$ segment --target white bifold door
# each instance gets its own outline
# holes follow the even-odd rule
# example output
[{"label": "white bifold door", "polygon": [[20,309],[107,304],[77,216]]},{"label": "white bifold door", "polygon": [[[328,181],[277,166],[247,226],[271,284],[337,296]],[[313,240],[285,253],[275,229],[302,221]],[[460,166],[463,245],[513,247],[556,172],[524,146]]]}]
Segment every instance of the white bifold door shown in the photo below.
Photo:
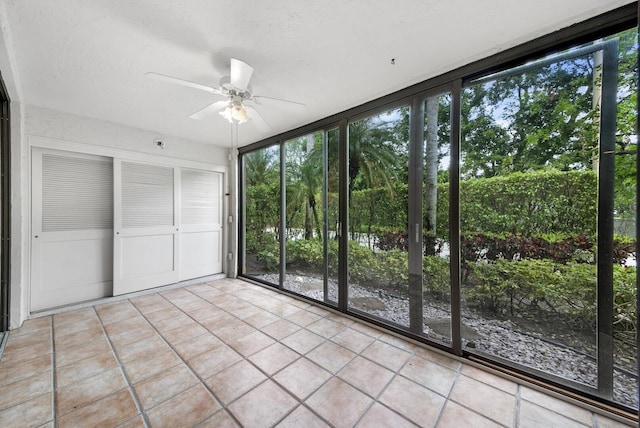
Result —
[{"label": "white bifold door", "polygon": [[172,283],[178,281],[178,253],[179,229],[177,218],[178,194],[176,190],[177,179],[176,168],[172,167],[152,165],[114,159],[114,188],[114,296]]},{"label": "white bifold door", "polygon": [[34,148],[32,155],[32,220],[31,243],[32,252],[31,267],[31,310],[40,310],[112,295],[113,251],[113,165],[111,158]]}]

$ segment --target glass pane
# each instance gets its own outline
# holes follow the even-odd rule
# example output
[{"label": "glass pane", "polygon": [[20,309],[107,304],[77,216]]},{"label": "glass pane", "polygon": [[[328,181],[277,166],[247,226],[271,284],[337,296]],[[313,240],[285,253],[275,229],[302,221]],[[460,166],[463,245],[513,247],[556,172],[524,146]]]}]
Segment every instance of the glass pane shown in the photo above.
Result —
[{"label": "glass pane", "polygon": [[323,132],[317,133],[287,141],[284,145],[285,150],[286,168],[285,178],[286,184],[286,275],[283,284],[284,288],[324,302],[324,233],[323,169]]},{"label": "glass pane", "polygon": [[409,315],[407,225],[408,169],[408,109],[404,107],[374,116],[349,124],[348,134],[349,138],[349,194],[348,305],[350,309],[358,310],[405,327],[409,327]]},{"label": "glass pane", "polygon": [[280,150],[278,146],[273,146],[249,153],[243,156],[244,180],[244,223],[245,230],[244,241],[243,273],[248,276],[268,282],[275,285],[279,285],[280,247],[279,237],[280,221]]},{"label": "glass pane", "polygon": [[430,338],[446,345],[451,345],[451,317],[449,223],[449,178],[451,129],[450,122],[451,94],[430,97],[425,102],[424,167],[422,188],[423,200],[423,302],[424,333]]},{"label": "glass pane", "polygon": [[596,288],[597,199],[598,179],[594,161],[598,156],[599,112],[598,103],[601,80],[593,53],[536,67],[519,73],[465,88],[462,99],[462,121],[460,206],[461,214],[462,324],[463,349],[491,355],[597,388],[596,337]]},{"label": "glass pane", "polygon": [[636,303],[637,286],[636,281],[637,256],[635,250],[637,237],[635,220],[637,215],[636,198],[637,171],[636,167],[637,147],[637,112],[636,108],[637,92],[636,78],[637,74],[637,30],[634,29],[619,35],[620,58],[619,63],[619,82],[615,168],[614,233],[614,269],[613,273],[614,303],[614,401],[638,409],[637,356],[638,345],[636,327],[637,312]]}]

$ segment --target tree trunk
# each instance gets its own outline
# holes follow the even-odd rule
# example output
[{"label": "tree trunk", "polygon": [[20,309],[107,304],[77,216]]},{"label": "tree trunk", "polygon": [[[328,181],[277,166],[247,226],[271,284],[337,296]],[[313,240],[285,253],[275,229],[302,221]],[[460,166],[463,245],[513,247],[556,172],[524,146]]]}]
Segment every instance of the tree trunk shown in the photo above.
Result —
[{"label": "tree trunk", "polygon": [[305,214],[304,237],[305,240],[309,240],[313,238],[313,223],[312,210],[310,198],[307,198],[305,205]]},{"label": "tree trunk", "polygon": [[427,233],[425,241],[425,255],[435,255],[436,246],[435,241],[437,210],[437,184],[438,162],[438,121],[439,101],[438,97],[427,98],[426,107],[426,124],[427,128],[426,137],[425,162],[424,180],[425,184],[424,191],[425,210],[424,217],[424,228]]}]

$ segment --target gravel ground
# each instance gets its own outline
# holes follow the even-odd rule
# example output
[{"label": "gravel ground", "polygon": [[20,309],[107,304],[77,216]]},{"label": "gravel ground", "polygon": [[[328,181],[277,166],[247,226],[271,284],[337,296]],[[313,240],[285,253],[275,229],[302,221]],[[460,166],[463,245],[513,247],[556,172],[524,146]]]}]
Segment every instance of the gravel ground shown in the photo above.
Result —
[{"label": "gravel ground", "polygon": [[[475,351],[497,356],[581,383],[593,386],[597,383],[596,359],[588,353],[562,344],[540,339],[530,332],[524,331],[512,322],[485,318],[479,315],[465,314],[462,319],[463,325],[462,333],[464,346]],[[354,308],[403,326],[409,326],[409,302],[407,297],[380,289],[375,289],[349,284],[349,304]],[[425,304],[423,308],[425,336],[448,344],[449,312],[445,308]],[[635,377],[629,373],[616,369],[614,375],[615,389],[615,401],[638,408],[638,388]],[[314,276],[295,275],[287,275],[283,288],[317,300],[324,300],[321,280]],[[329,281],[329,299],[337,302],[337,283]],[[273,284],[278,282],[278,276],[270,274],[256,276]],[[547,334],[547,338],[554,334]]]}]

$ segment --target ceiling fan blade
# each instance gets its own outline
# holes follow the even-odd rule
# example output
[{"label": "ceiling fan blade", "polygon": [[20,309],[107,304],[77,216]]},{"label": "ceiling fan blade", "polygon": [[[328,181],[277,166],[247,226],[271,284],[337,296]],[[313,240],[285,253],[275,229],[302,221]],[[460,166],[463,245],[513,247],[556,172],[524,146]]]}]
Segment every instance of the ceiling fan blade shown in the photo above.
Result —
[{"label": "ceiling fan blade", "polygon": [[257,103],[255,104],[260,104],[261,100],[265,100],[274,101],[292,104],[297,105],[297,106],[306,108],[306,104],[295,101],[284,99],[265,96],[258,95],[255,95],[250,98]]},{"label": "ceiling fan blade", "polygon": [[272,130],[272,128],[253,107],[244,104],[247,114],[251,120],[260,131],[267,132]]},{"label": "ceiling fan blade", "polygon": [[195,112],[189,116],[192,119],[201,119],[224,108],[228,105],[228,101],[219,101],[205,107],[202,109]]},{"label": "ceiling fan blade", "polygon": [[242,92],[246,90],[248,86],[254,70],[251,66],[240,60],[231,57],[230,83],[237,89]]},{"label": "ceiling fan blade", "polygon": [[218,94],[222,94],[219,89],[197,83],[165,75],[159,73],[151,72],[147,72],[145,75],[156,80],[167,82],[197,89],[212,93]]}]

